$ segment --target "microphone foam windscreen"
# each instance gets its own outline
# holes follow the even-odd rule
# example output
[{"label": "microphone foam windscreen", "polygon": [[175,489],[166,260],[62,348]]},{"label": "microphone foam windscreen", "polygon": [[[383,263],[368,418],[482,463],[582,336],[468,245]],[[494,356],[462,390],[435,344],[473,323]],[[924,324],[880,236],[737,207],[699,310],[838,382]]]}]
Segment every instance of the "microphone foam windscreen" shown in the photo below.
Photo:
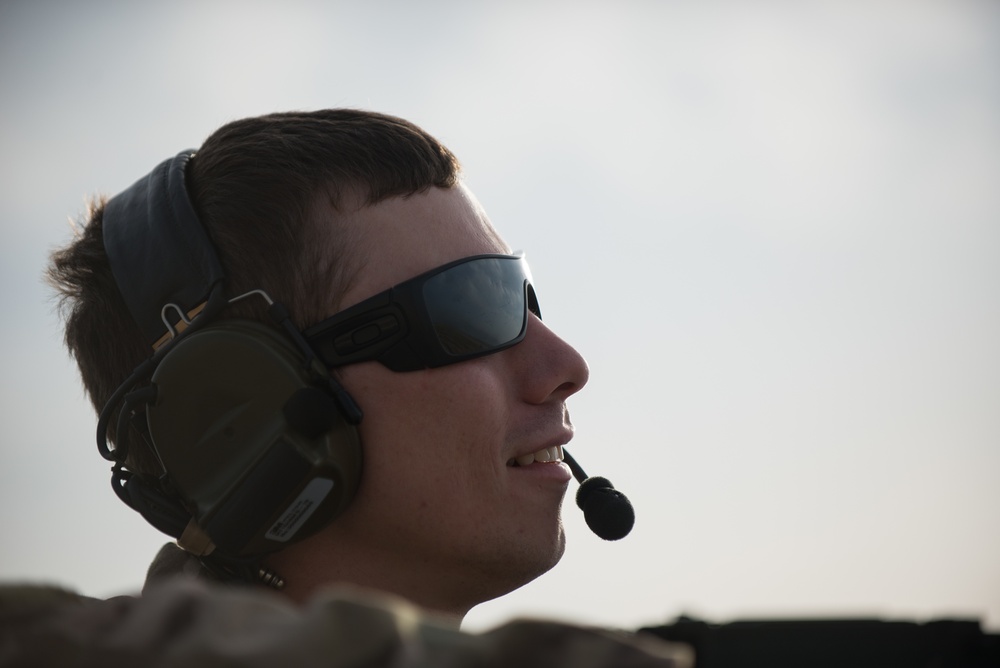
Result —
[{"label": "microphone foam windscreen", "polygon": [[592,477],[583,482],[577,492],[577,504],[583,510],[586,523],[596,535],[605,540],[618,540],[629,534],[634,525],[634,509],[626,496],[614,488],[607,479],[600,477]]}]

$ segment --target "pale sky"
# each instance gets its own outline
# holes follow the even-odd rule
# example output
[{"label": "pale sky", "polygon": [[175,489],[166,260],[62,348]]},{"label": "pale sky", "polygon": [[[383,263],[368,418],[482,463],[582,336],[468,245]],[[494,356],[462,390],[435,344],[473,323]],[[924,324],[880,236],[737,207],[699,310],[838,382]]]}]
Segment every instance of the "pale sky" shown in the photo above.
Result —
[{"label": "pale sky", "polygon": [[135,591],[163,537],[116,499],[94,443],[95,418],[65,351],[52,300],[40,277],[49,250],[67,241],[87,194],[118,192],[164,158],[191,147],[228,120],[272,111],[348,105],[407,117],[444,141],[464,163],[467,181],[509,244],[528,253],[547,323],[588,357],[592,382],[570,402],[577,433],[571,449],[588,472],[609,477],[636,504],[637,528],[621,543],[602,543],[567,502],[568,554],[555,570],[515,593],[472,611],[467,628],[485,628],[515,616],[546,616],[628,628],[667,622],[682,612],[720,622],[749,617],[975,618],[1000,631],[1000,44],[1000,4],[991,1],[743,2],[259,2],[88,2],[0,1],[0,274],[4,315],[0,396],[5,428],[0,463],[0,578],[52,581],[98,596]]}]

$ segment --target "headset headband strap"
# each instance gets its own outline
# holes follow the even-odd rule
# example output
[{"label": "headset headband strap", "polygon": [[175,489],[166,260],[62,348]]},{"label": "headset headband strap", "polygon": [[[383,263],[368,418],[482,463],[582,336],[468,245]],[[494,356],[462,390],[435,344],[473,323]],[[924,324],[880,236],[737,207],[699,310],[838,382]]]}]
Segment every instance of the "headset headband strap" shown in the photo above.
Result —
[{"label": "headset headband strap", "polygon": [[183,313],[189,313],[206,300],[213,286],[223,279],[223,272],[211,242],[192,206],[185,184],[185,168],[194,151],[185,151],[160,164],[149,174],[106,203],[103,215],[103,240],[115,280],[132,316],[151,346],[168,331],[161,314],[163,306],[175,303]]}]

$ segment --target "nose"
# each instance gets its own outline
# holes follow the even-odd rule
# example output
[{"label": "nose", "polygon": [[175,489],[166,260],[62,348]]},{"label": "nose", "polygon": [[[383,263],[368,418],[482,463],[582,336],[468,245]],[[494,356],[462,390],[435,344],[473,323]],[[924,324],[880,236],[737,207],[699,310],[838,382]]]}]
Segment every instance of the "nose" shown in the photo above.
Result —
[{"label": "nose", "polygon": [[521,343],[513,347],[512,351],[518,358],[521,377],[525,393],[525,398],[528,402],[539,404],[552,400],[561,401],[582,389],[589,379],[589,367],[580,353],[556,334],[541,320],[530,313],[525,338]]}]

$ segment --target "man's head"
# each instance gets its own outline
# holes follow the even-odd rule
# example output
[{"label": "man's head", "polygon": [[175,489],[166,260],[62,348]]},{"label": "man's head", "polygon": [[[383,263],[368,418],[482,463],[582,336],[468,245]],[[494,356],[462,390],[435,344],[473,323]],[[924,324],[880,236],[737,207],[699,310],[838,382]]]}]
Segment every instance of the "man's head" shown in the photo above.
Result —
[{"label": "man's head", "polygon": [[[288,306],[297,325],[304,326],[327,315],[361,263],[350,230],[336,230],[329,210],[373,204],[392,196],[405,196],[434,187],[451,188],[459,182],[459,164],[451,152],[424,131],[402,119],[356,110],[328,110],[306,113],[282,113],[231,122],[208,137],[190,163],[186,176],[188,191],[199,218],[210,235],[226,275],[228,293],[235,294],[260,287]],[[79,365],[85,387],[95,407],[101,409],[113,391],[151,351],[131,318],[114,280],[104,247],[102,223],[104,200],[90,210],[89,221],[74,244],[54,254],[48,276],[62,295],[66,322],[66,343]],[[238,304],[227,315],[263,319],[263,313],[243,310]]]},{"label": "man's head", "polygon": [[[292,595],[303,595],[321,582],[348,581],[396,592],[435,608],[458,612],[523,584],[555,564],[564,549],[558,509],[570,474],[562,465],[530,463],[531,456],[567,442],[572,434],[564,401],[587,381],[584,361],[532,314],[523,342],[497,353],[441,367],[400,373],[371,360],[332,370],[366,413],[359,427],[364,457],[360,488],[346,512],[319,533],[271,556],[269,562],[288,579]],[[421,130],[399,119],[356,111],[331,111],[306,114],[284,114],[236,122],[214,133],[192,159],[187,176],[189,196],[219,252],[230,295],[259,288],[288,305],[298,328],[305,328],[394,285],[446,263],[473,255],[509,252],[468,190],[458,181],[458,166],[452,154]],[[99,407],[149,351],[121,301],[100,242],[101,207],[77,244],[55,256],[51,274],[68,300],[67,343],[78,360],[91,399]],[[256,312],[227,310],[222,317],[261,317]],[[131,465],[155,473],[150,457]]]}]

